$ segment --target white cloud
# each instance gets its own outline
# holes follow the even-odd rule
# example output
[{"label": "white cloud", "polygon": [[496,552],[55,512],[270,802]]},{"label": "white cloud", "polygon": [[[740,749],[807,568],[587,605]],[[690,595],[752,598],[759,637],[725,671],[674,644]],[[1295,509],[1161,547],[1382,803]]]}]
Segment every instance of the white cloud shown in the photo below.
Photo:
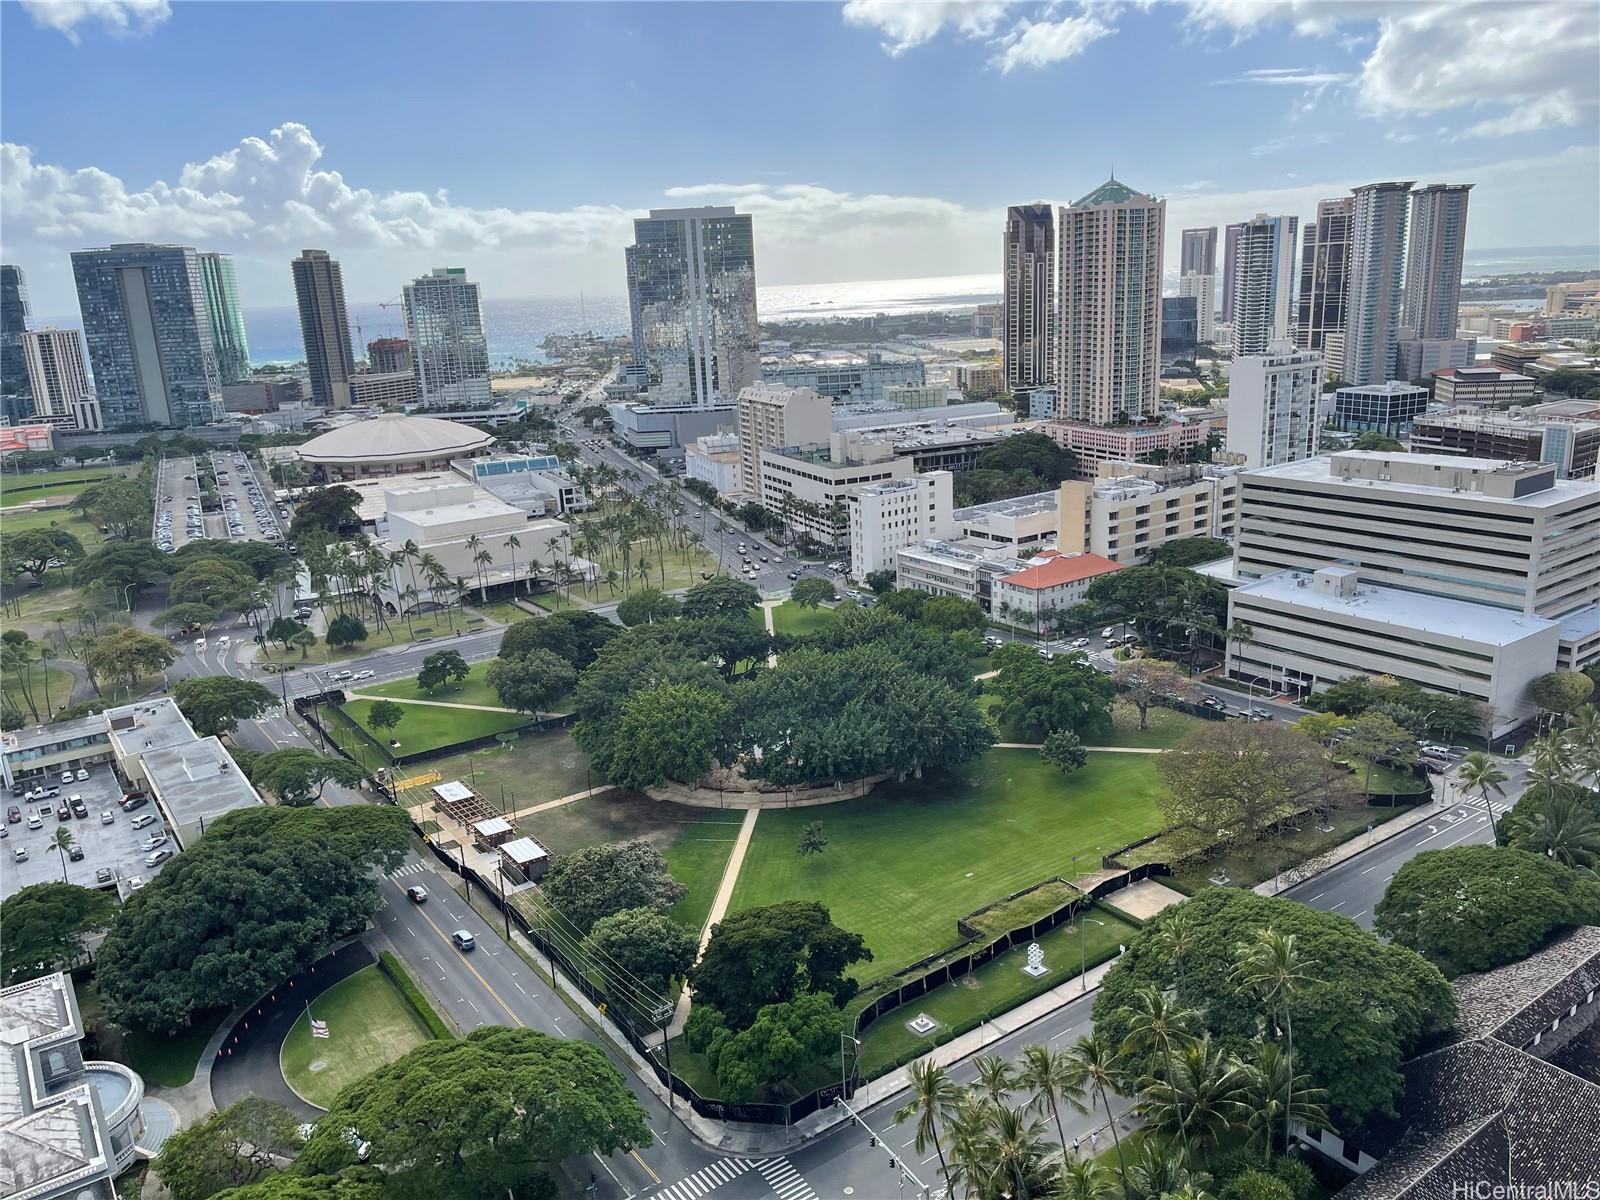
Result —
[{"label": "white cloud", "polygon": [[1078,56],[1095,42],[1113,32],[1112,28],[1091,16],[1079,16],[1054,21],[1030,22],[1024,19],[1002,40],[1002,48],[993,60],[1004,74],[1018,67],[1039,68]]},{"label": "white cloud", "polygon": [[1248,70],[1238,77],[1220,82],[1316,88],[1348,82],[1354,77],[1347,73],[1325,71],[1319,68],[1263,68]]},{"label": "white cloud", "polygon": [[22,5],[39,27],[58,30],[76,44],[78,40],[78,26],[96,20],[114,34],[139,35],[147,33],[170,18],[171,12],[168,0],[22,0]]},{"label": "white cloud", "polygon": [[953,28],[962,36],[970,39],[990,37],[1011,5],[1010,0],[848,0],[843,9],[843,16],[847,23],[876,29],[885,36],[884,50],[896,56],[934,39],[947,27]]}]

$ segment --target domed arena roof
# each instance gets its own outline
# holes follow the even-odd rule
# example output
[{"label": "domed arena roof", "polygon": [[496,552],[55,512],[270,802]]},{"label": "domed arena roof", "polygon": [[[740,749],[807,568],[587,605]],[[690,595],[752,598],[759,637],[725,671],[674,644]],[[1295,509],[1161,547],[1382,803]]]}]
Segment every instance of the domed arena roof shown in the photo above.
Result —
[{"label": "domed arena roof", "polygon": [[388,413],[342,427],[316,437],[297,448],[302,461],[324,464],[394,463],[415,462],[469,454],[488,447],[494,440],[492,436],[468,425],[443,419],[394,413]]}]

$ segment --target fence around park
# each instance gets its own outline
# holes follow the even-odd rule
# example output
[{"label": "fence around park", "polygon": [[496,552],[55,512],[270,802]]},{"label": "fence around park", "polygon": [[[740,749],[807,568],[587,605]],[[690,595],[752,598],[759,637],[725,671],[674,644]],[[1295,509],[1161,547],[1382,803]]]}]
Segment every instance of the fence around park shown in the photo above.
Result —
[{"label": "fence around park", "polygon": [[447,745],[409,752],[398,752],[375,737],[342,709],[346,696],[342,690],[336,689],[325,693],[295,697],[292,702],[298,714],[321,733],[325,740],[343,756],[359,763],[359,759],[335,736],[334,729],[353,738],[389,766],[401,766],[424,762],[476,749],[502,744],[509,737],[519,737],[566,727],[573,721],[573,714],[553,714],[536,720],[532,717],[511,729],[460,740]]}]

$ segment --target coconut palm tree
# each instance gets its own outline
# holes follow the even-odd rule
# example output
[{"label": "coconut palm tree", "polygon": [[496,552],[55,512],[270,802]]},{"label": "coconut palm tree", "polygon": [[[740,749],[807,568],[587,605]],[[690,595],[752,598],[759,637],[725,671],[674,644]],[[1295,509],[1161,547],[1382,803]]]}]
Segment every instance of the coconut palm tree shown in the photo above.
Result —
[{"label": "coconut palm tree", "polygon": [[1009,1060],[998,1054],[978,1055],[973,1064],[978,1077],[976,1088],[985,1099],[994,1104],[1002,1104],[1018,1084],[1017,1069]]},{"label": "coconut palm tree", "polygon": [[1148,1080],[1140,1096],[1139,1111],[1150,1129],[1170,1137],[1179,1129],[1187,1129],[1193,1152],[1203,1157],[1211,1152],[1225,1135],[1246,1125],[1250,1110],[1246,1098],[1250,1075],[1244,1065],[1210,1039],[1209,1033],[1177,1050],[1171,1077]]},{"label": "coconut palm tree", "polygon": [[1262,1145],[1265,1161],[1270,1164],[1278,1125],[1282,1121],[1287,1131],[1289,1121],[1296,1121],[1308,1128],[1320,1129],[1329,1128],[1325,1090],[1315,1087],[1308,1075],[1294,1075],[1289,1057],[1277,1042],[1263,1041],[1256,1044],[1254,1061],[1247,1068],[1246,1102],[1249,1110],[1246,1122],[1251,1144]]},{"label": "coconut palm tree", "polygon": [[480,549],[473,556],[473,563],[477,569],[480,591],[480,605],[486,604],[486,568],[494,563],[493,555],[486,549]]},{"label": "coconut palm tree", "polygon": [[1585,704],[1568,715],[1566,732],[1573,742],[1579,754],[1586,759],[1586,765],[1591,772],[1596,769],[1595,756],[1600,750],[1600,710],[1593,704]]},{"label": "coconut palm tree", "polygon": [[1180,971],[1184,960],[1195,945],[1198,931],[1193,909],[1180,905],[1163,914],[1157,927],[1153,932],[1154,945],[1161,958],[1172,965],[1174,972]]},{"label": "coconut palm tree", "polygon": [[915,1119],[915,1149],[920,1156],[928,1143],[932,1143],[939,1158],[941,1175],[945,1178],[946,1187],[950,1187],[950,1174],[939,1132],[939,1123],[949,1119],[955,1111],[961,1090],[950,1077],[947,1070],[923,1058],[913,1062],[910,1068],[911,1098],[895,1115],[895,1123]]},{"label": "coconut palm tree", "polygon": [[1211,1177],[1207,1173],[1191,1169],[1187,1163],[1186,1155],[1175,1152],[1169,1143],[1155,1137],[1147,1137],[1142,1140],[1129,1169],[1135,1192],[1152,1200],[1162,1200],[1186,1188],[1206,1189],[1211,1185]]},{"label": "coconut palm tree", "polygon": [[1118,1161],[1118,1170],[1125,1193],[1129,1185],[1127,1170],[1114,1117],[1109,1102],[1109,1093],[1126,1084],[1127,1071],[1119,1049],[1102,1030],[1096,1029],[1092,1034],[1080,1037],[1069,1050],[1076,1085],[1084,1089],[1093,1088],[1101,1101],[1112,1135]]},{"label": "coconut palm tree", "polygon": [[76,839],[70,830],[64,827],[58,827],[48,842],[49,848],[56,850],[60,857],[64,884],[68,881],[66,864],[68,853],[75,844]]},{"label": "coconut palm tree", "polygon": [[1258,931],[1253,940],[1236,947],[1233,966],[1229,974],[1237,991],[1257,996],[1263,1002],[1270,1019],[1274,1013],[1281,1016],[1290,1064],[1290,1092],[1286,1099],[1285,1144],[1289,1139],[1287,1112],[1293,1108],[1293,1037],[1292,1014],[1293,1003],[1298,994],[1316,979],[1310,973],[1313,964],[1298,948],[1296,935],[1281,933],[1270,927]]},{"label": "coconut palm tree", "polygon": [[[1173,1049],[1190,1043],[1198,1033],[1201,1015],[1197,1010],[1179,1005],[1173,992],[1146,985],[1135,993],[1130,1004],[1120,1011],[1119,1016],[1129,1029],[1122,1046],[1122,1051],[1159,1056],[1165,1078],[1170,1081],[1174,1074]],[[1186,1127],[1180,1121],[1179,1130],[1185,1161],[1191,1161]]]},{"label": "coconut palm tree", "polygon": [[1056,1193],[1057,1200],[1112,1200],[1119,1190],[1112,1175],[1093,1158],[1073,1158],[1064,1164],[1061,1182]]},{"label": "coconut palm tree", "polygon": [[1491,793],[1504,797],[1504,785],[1510,777],[1490,755],[1482,751],[1473,751],[1465,756],[1458,770],[1458,780],[1463,788],[1478,791],[1486,806],[1491,822],[1492,833],[1497,841],[1498,835]]},{"label": "coconut palm tree", "polygon": [[1053,1051],[1046,1045],[1030,1045],[1024,1049],[1015,1076],[1016,1085],[1033,1093],[1033,1107],[1049,1110],[1056,1126],[1063,1157],[1067,1154],[1059,1108],[1064,1104],[1081,1113],[1088,1111],[1083,1102],[1083,1087],[1064,1051]]},{"label": "coconut palm tree", "polygon": [[1600,861],[1600,823],[1577,795],[1575,789],[1563,788],[1539,797],[1532,812],[1532,821],[1527,840],[1528,849],[1545,854],[1569,867],[1594,868]]},{"label": "coconut palm tree", "polygon": [[1053,1150],[1044,1134],[1044,1122],[1032,1116],[1027,1108],[1012,1108],[1003,1104],[991,1104],[978,1101],[981,1123],[968,1148],[967,1195],[982,1200],[1029,1200],[1050,1195],[1060,1171],[1053,1159]]},{"label": "coconut palm tree", "polygon": [[516,550],[520,549],[522,544],[516,534],[511,534],[504,539],[503,546],[511,551],[512,593],[515,597],[517,587]]}]

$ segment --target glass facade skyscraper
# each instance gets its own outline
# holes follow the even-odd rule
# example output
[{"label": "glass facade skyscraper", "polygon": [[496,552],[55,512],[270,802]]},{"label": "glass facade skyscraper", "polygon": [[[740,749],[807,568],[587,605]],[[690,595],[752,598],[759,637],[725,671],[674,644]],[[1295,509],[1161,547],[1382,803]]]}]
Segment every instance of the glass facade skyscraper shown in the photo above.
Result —
[{"label": "glass facade skyscraper", "polygon": [[1354,189],[1351,220],[1341,382],[1350,385],[1383,384],[1394,377],[1402,302],[1402,289],[1409,197],[1413,181],[1374,183]]},{"label": "glass facade skyscraper", "polygon": [[1232,284],[1232,349],[1235,357],[1265,353],[1274,342],[1290,338],[1295,315],[1294,290],[1298,274],[1296,255],[1298,239],[1298,217],[1257,214],[1251,221],[1239,223],[1233,253],[1227,265]]},{"label": "glass facade skyscraper", "polygon": [[1054,358],[1056,264],[1055,253],[1055,213],[1052,205],[1043,203],[1009,207],[1004,236],[1002,357],[1007,388],[1012,391],[1046,386],[1053,380]]},{"label": "glass facade skyscraper", "polygon": [[350,406],[349,378],[355,372],[341,267],[324,249],[305,249],[291,264],[303,341],[314,403],[325,408],[345,408]]},{"label": "glass facade skyscraper", "polygon": [[1401,325],[1411,330],[1417,339],[1452,339],[1456,337],[1470,184],[1435,184],[1411,192],[1407,263],[1405,272]]},{"label": "glass facade skyscraper", "polygon": [[718,396],[729,400],[760,377],[760,350],[751,216],[737,214],[731,206],[651,211],[647,218],[635,219],[635,244],[626,250],[634,342],[649,368],[651,402],[664,407],[707,406]]},{"label": "glass facade skyscraper", "polygon": [[1319,201],[1316,219],[1304,229],[1295,341],[1301,349],[1323,351],[1328,334],[1344,330],[1350,226],[1354,203],[1353,196]]},{"label": "glass facade skyscraper", "polygon": [[488,405],[491,401],[488,353],[478,285],[467,280],[464,268],[435,268],[430,274],[419,277],[403,288],[404,317],[412,352],[412,366],[424,406]]},{"label": "glass facade skyscraper", "polygon": [[176,426],[203,424],[222,419],[221,382],[198,254],[192,247],[138,243],[75,252],[71,255],[85,339],[106,428],[145,423]]},{"label": "glass facade skyscraper", "polygon": [[247,381],[250,376],[249,354],[245,327],[239,300],[234,264],[231,255],[218,252],[201,252],[198,256],[205,292],[205,298],[221,383],[232,384]]},{"label": "glass facade skyscraper", "polygon": [[[25,274],[19,266],[0,264],[0,396],[21,397],[28,395],[29,385],[22,343],[22,334],[28,329],[30,321],[29,300]],[[7,414],[21,417],[25,413]]]}]

